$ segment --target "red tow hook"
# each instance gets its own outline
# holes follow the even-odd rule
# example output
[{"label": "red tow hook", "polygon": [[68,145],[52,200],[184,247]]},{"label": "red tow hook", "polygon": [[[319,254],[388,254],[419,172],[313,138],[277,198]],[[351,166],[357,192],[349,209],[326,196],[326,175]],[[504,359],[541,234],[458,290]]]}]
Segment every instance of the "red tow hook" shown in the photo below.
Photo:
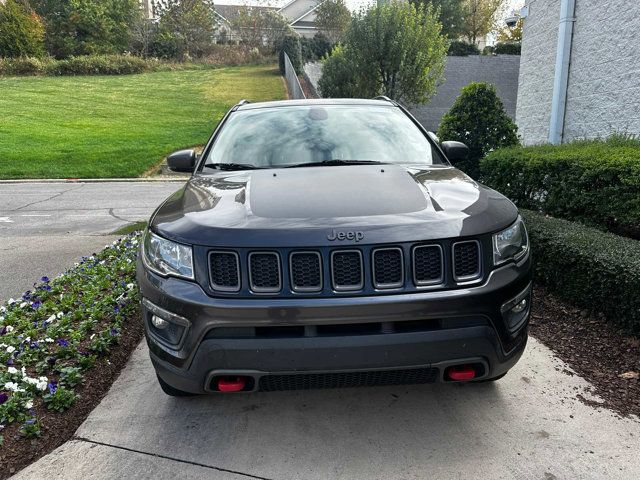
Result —
[{"label": "red tow hook", "polygon": [[241,391],[245,388],[246,382],[245,377],[222,377],[218,379],[217,385],[219,392],[237,392]]},{"label": "red tow hook", "polygon": [[472,380],[476,375],[476,371],[472,365],[459,365],[450,367],[446,370],[446,374],[449,379],[456,381],[463,381]]}]

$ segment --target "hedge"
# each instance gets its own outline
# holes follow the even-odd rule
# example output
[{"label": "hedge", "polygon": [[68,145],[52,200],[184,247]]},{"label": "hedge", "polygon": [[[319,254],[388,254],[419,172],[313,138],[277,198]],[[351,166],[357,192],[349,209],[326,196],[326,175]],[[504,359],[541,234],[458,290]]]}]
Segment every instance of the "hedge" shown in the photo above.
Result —
[{"label": "hedge", "polygon": [[462,41],[451,41],[447,54],[449,56],[459,56],[480,55],[480,51],[477,45],[473,43],[469,43]]},{"label": "hedge", "polygon": [[640,239],[640,141],[628,138],[617,137],[604,141],[582,141],[560,146],[547,145],[522,148],[518,147],[495,150],[480,161],[481,180],[510,198],[520,207],[539,211],[557,217],[575,220],[619,234]]},{"label": "hedge", "polygon": [[496,54],[521,55],[521,46],[520,42],[498,42],[493,48],[493,53]]},{"label": "hedge", "polygon": [[582,308],[603,313],[609,321],[633,334],[640,334],[640,242],[585,226],[579,223],[545,216],[526,210],[520,210],[526,222],[532,247],[536,279],[545,285],[556,295],[569,301]]}]

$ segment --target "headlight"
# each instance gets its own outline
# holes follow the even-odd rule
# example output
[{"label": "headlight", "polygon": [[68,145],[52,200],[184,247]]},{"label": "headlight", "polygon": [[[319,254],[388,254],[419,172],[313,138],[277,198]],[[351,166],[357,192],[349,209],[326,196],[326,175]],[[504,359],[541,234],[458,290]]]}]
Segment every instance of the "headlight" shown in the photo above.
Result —
[{"label": "headlight", "polygon": [[508,228],[498,233],[493,236],[494,264],[498,265],[512,259],[516,260],[522,257],[527,251],[529,247],[528,238],[526,228],[522,219],[518,218],[516,222]]},{"label": "headlight", "polygon": [[158,236],[148,230],[145,235],[143,250],[144,259],[147,266],[152,270],[162,275],[171,275],[194,280],[193,271],[192,248],[189,246],[176,243]]}]

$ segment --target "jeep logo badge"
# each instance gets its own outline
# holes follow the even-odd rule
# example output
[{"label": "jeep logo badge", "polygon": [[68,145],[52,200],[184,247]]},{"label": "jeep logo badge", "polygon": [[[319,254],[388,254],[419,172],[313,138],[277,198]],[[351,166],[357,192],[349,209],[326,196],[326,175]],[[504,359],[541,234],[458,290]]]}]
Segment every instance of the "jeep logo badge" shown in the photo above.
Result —
[{"label": "jeep logo badge", "polygon": [[360,231],[346,231],[348,232],[336,231],[334,228],[331,233],[327,235],[327,239],[330,241],[354,240],[355,242],[359,242],[364,239],[364,232]]}]

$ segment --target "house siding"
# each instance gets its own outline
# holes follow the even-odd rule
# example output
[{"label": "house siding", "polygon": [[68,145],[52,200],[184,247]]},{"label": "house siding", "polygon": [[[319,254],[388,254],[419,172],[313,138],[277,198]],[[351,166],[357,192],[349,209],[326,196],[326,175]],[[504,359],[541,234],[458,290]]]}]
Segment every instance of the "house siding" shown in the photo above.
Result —
[{"label": "house siding", "polygon": [[[572,42],[563,141],[565,142],[577,139],[605,137],[617,131],[640,135],[640,53],[637,37],[640,26],[640,2],[630,2],[626,0],[576,0],[574,29]],[[558,0],[529,0],[529,13],[524,22],[519,93],[516,114],[516,118],[524,144],[546,143],[548,139],[560,6]]]}]

